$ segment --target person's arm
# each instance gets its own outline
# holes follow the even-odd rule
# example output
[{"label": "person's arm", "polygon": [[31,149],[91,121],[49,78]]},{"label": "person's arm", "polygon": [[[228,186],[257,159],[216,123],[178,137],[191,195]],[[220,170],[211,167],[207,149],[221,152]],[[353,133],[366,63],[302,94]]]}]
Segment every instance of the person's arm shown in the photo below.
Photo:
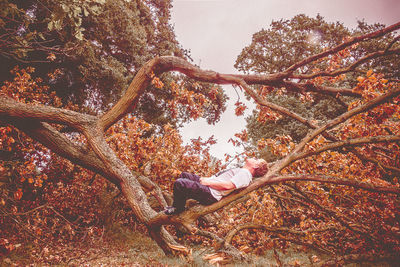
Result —
[{"label": "person's arm", "polygon": [[229,190],[234,189],[237,187],[230,181],[220,182],[209,179],[202,177],[201,176],[200,181],[201,184],[217,190]]}]

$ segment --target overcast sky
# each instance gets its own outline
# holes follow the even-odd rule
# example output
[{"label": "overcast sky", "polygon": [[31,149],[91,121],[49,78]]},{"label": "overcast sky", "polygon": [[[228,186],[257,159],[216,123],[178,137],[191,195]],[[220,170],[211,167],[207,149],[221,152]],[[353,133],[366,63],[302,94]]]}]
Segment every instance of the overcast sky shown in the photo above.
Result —
[{"label": "overcast sky", "polygon": [[[368,24],[377,22],[390,25],[400,21],[400,0],[173,0],[172,19],[171,23],[174,27],[177,38],[184,48],[190,50],[195,63],[204,69],[209,69],[224,73],[237,73],[233,66],[236,59],[243,48],[251,43],[252,35],[263,28],[268,28],[272,20],[289,19],[299,14],[305,14],[314,18],[318,13],[329,22],[340,21],[350,28],[354,28],[357,24],[357,20],[365,20]],[[238,97],[232,86],[223,86],[230,99],[227,110],[223,115],[220,122],[215,125],[209,125],[202,119],[185,126],[181,132],[185,142],[201,136],[204,140],[214,135],[218,142],[211,150],[213,155],[222,159],[225,153],[233,154],[241,151],[226,142],[236,133],[242,131],[245,127],[245,121],[243,116],[237,118],[234,114],[234,104]],[[244,102],[244,97],[240,100]]]}]

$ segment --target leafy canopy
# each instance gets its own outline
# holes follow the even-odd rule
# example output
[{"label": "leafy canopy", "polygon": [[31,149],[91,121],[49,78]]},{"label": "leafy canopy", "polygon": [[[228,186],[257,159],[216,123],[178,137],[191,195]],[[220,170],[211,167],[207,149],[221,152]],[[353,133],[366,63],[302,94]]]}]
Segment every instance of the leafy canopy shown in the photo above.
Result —
[{"label": "leafy canopy", "polygon": [[[35,67],[35,76],[46,77],[48,73],[58,70],[58,75],[47,79],[51,91],[54,91],[64,104],[71,102],[78,105],[82,111],[98,114],[107,110],[122,96],[140,67],[149,60],[157,56],[172,55],[190,59],[188,52],[182,48],[176,39],[172,26],[169,24],[171,1],[160,1],[90,0],[86,1],[70,0],[52,1],[10,0],[1,2],[0,33],[1,37],[0,60],[5,63],[0,66],[0,82],[11,80],[10,71],[17,65],[24,67]],[[139,101],[136,110],[136,115],[151,123],[162,125],[169,123],[176,127],[187,121],[191,121],[192,116],[182,116],[178,119],[173,117],[167,103],[173,99],[174,94],[170,85],[173,81],[182,81],[178,84],[190,90],[195,90],[192,84],[179,76],[165,73],[162,78],[167,88],[161,92],[157,87],[150,85]],[[208,105],[201,115],[211,123],[218,121],[223,110],[226,98],[219,88],[216,95],[218,105]],[[209,100],[209,92],[214,89],[206,84],[198,84],[205,90],[196,90]],[[187,107],[181,104],[177,107],[182,115],[187,113]]]}]

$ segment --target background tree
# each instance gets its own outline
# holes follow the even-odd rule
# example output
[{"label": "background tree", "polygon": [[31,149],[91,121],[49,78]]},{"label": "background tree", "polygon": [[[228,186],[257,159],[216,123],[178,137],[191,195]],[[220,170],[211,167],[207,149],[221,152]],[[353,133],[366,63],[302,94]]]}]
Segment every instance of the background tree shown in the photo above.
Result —
[{"label": "background tree", "polygon": [[[179,45],[169,21],[170,15],[171,1],[112,1],[100,0],[80,1],[67,0],[63,1],[2,1],[1,28],[1,43],[0,54],[2,61],[0,81],[12,79],[9,73],[17,64],[22,67],[30,66],[35,68],[35,75],[44,79],[64,104],[71,102],[77,105],[79,109],[94,114],[104,112],[120,98],[139,69],[145,62],[157,56],[172,55],[189,59],[188,52]],[[168,123],[178,126],[191,119],[187,115],[174,119],[167,104],[174,96],[168,82],[166,88],[161,92],[151,84],[138,101],[137,115],[148,121],[162,126]],[[213,123],[219,120],[220,114],[225,108],[224,104],[226,99],[221,90],[217,88],[218,105],[205,106],[203,116]],[[179,81],[178,85],[196,90],[193,86],[177,75],[165,74],[164,81]],[[205,84],[197,83],[196,88],[205,87],[196,91],[208,100],[212,88]],[[187,105],[178,105],[181,115],[187,113]],[[47,74],[56,70],[58,74],[47,78]]]},{"label": "background tree", "polygon": [[[264,29],[254,34],[250,45],[244,48],[236,61],[235,67],[245,73],[271,73],[282,70],[313,54],[320,53],[328,48],[339,44],[350,35],[356,36],[381,29],[385,26],[379,24],[369,25],[361,21],[354,30],[347,29],[341,22],[328,23],[319,15],[315,18],[311,18],[304,15],[298,15],[289,20],[273,21],[268,29]],[[310,120],[327,121],[346,111],[348,102],[353,98],[343,96],[339,98],[333,95],[312,95],[305,93],[301,94],[288,92],[284,94],[271,87],[263,89],[271,91],[267,96],[268,101],[272,102],[294,111]],[[308,130],[306,126],[291,118],[285,117],[276,118],[274,122],[264,123],[268,116],[262,109],[254,110],[252,115],[247,118],[247,128],[250,142],[247,144],[255,148],[260,138],[271,138],[281,135],[289,135],[296,143],[306,135]],[[397,57],[385,56],[369,60],[341,79],[337,79],[334,83],[329,84],[334,87],[355,86],[357,75],[364,75],[370,69],[383,73],[389,79],[398,79],[397,67],[392,66],[399,66],[399,61]],[[349,50],[350,55],[340,60],[349,62],[353,60],[358,60],[366,55],[378,50],[383,49],[393,40],[393,35],[389,35],[378,41],[374,39],[358,44],[358,49]],[[328,61],[318,61],[309,66],[305,66],[299,70],[302,74],[312,73],[319,69],[333,69],[339,65],[328,65]],[[262,153],[268,153],[264,156],[272,157],[267,150]],[[339,64],[346,62],[335,62]]]},{"label": "background tree", "polygon": [[[292,243],[318,250],[331,256],[334,261],[355,261],[380,255],[390,259],[398,259],[399,203],[397,197],[400,193],[398,180],[399,136],[399,83],[384,78],[383,74],[370,70],[363,76],[358,77],[354,87],[335,87],[330,84],[343,80],[368,59],[373,59],[379,56],[399,56],[400,49],[396,38],[391,37],[391,41],[382,50],[374,51],[357,60],[350,56],[350,51],[358,48],[355,44],[374,39],[379,39],[399,29],[400,22],[377,31],[347,38],[344,42],[298,61],[280,71],[270,74],[231,75],[202,70],[179,57],[171,56],[155,57],[142,66],[121,98],[111,109],[99,116],[41,104],[29,104],[15,96],[20,93],[4,88],[8,95],[1,96],[0,107],[0,119],[3,125],[10,125],[24,132],[57,154],[84,168],[100,175],[117,186],[124,196],[137,220],[145,226],[149,234],[166,253],[189,253],[188,249],[176,242],[166,226],[173,225],[186,228],[192,233],[212,238],[219,245],[236,255],[240,255],[237,249],[258,252],[260,248],[285,249]],[[310,129],[307,135],[296,144],[287,135],[259,141],[259,148],[267,146],[281,159],[270,163],[270,171],[245,189],[236,192],[207,207],[196,205],[178,215],[168,216],[157,211],[168,202],[158,184],[136,171],[144,166],[135,166],[132,157],[123,159],[127,152],[124,140],[135,139],[134,129],[140,137],[148,125],[131,118],[133,107],[151,83],[162,91],[164,82],[161,75],[172,71],[177,71],[196,81],[219,84],[233,84],[239,86],[262,107],[271,110],[270,118],[274,119],[278,116],[288,116],[302,123]],[[336,96],[340,95],[355,97],[348,107],[348,111],[326,122],[311,120],[285,108],[268,101],[265,97],[269,92],[269,87],[286,89],[280,92],[300,92]],[[176,83],[169,83],[178,97],[173,101],[191,104],[195,115],[206,103],[198,94],[176,87]],[[223,219],[215,225],[216,233],[195,224],[199,217],[220,210]],[[149,147],[151,154],[151,146],[144,140],[134,149],[139,150]],[[328,67],[322,70],[309,67],[319,63]],[[203,141],[195,140],[194,147],[202,147]],[[263,86],[258,91],[251,88],[254,83]],[[301,69],[313,69],[313,73],[302,73]],[[152,205],[151,196],[156,198],[159,205]],[[209,167],[210,159],[205,159],[203,167]],[[254,229],[263,230],[262,234],[254,234]],[[9,138],[4,144],[8,145],[15,143]],[[221,209],[232,203],[237,204],[227,209]],[[174,139],[173,134],[167,134],[168,139]],[[173,151],[179,151],[176,146],[171,145]],[[133,162],[133,171],[128,167]],[[239,236],[246,231],[245,238]]]}]

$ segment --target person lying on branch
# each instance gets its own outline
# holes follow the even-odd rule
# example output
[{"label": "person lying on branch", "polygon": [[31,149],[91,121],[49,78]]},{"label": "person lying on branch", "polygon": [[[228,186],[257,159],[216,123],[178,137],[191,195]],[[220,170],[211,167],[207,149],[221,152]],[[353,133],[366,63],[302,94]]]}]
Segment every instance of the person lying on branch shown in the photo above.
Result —
[{"label": "person lying on branch", "polygon": [[174,182],[173,191],[173,205],[165,208],[164,213],[168,215],[181,213],[185,208],[186,200],[191,199],[197,200],[201,205],[210,205],[216,202],[236,189],[247,187],[251,182],[253,177],[260,177],[267,173],[268,169],[268,163],[263,159],[248,158],[242,168],[226,169],[210,177],[201,177],[195,174],[184,172],[181,173],[178,179]]}]

